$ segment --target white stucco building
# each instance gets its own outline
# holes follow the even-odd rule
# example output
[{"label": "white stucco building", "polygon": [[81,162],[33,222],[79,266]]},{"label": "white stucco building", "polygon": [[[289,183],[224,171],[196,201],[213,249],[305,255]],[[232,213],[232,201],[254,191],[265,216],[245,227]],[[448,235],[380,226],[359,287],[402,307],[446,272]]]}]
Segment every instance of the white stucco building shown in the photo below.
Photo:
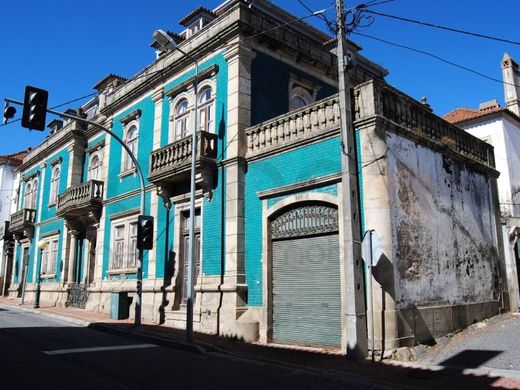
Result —
[{"label": "white stucco building", "polygon": [[12,260],[12,254],[13,240],[10,236],[6,227],[6,222],[10,220],[10,216],[16,209],[17,192],[19,185],[19,175],[15,170],[21,163],[27,152],[23,151],[18,153],[8,155],[0,156],[0,295],[4,295],[9,287],[11,266],[9,261]]},{"label": "white stucco building", "polygon": [[496,169],[501,173],[497,181],[501,215],[501,223],[504,243],[507,283],[510,296],[511,310],[518,311],[520,306],[518,267],[520,268],[520,201],[520,76],[518,64],[506,53],[502,60],[505,108],[500,106],[496,100],[482,103],[478,109],[459,108],[446,115],[445,119],[490,144],[494,147],[496,163]]}]

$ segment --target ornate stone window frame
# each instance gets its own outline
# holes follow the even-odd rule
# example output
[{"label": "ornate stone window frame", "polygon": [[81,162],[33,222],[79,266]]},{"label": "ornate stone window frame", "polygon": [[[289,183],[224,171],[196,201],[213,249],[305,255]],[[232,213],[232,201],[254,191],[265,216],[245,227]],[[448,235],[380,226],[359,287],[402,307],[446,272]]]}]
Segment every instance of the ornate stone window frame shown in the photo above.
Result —
[{"label": "ornate stone window frame", "polygon": [[51,163],[50,187],[49,198],[49,202],[48,206],[50,207],[55,205],[59,194],[61,175],[62,171],[61,167],[61,163],[57,162],[58,163],[53,164]]},{"label": "ornate stone window frame", "polygon": [[[45,240],[48,245],[41,255],[42,256],[41,261],[41,279],[52,279],[56,278],[57,272],[57,268],[59,264],[58,260],[59,254],[60,230],[56,230],[41,236],[41,239]],[[55,252],[54,264],[49,263],[50,258]]]},{"label": "ornate stone window frame", "polygon": [[[199,84],[197,97],[198,101],[198,111],[195,115],[199,115],[198,120],[198,131],[202,130],[208,132],[215,133],[216,127],[215,119],[216,117],[216,93],[215,80],[212,78],[203,81]],[[203,129],[200,115],[205,109],[207,113],[207,110],[209,107],[210,115],[209,126]],[[211,97],[207,102],[201,103],[200,98],[201,100],[203,92],[208,89],[211,89]]]},{"label": "ornate stone window frame", "polygon": [[[136,145],[133,151],[137,159],[138,154],[140,131],[140,123],[139,119],[141,115],[141,110],[136,110],[122,119],[121,118],[121,123],[124,125],[123,140],[127,145],[130,141]],[[121,147],[122,150],[121,155],[121,163],[120,178],[136,173],[136,168],[133,163],[128,153]],[[136,129],[137,135],[129,140],[129,133],[134,130],[132,129]]]},{"label": "ornate stone window frame", "polygon": [[[193,122],[192,113],[194,105],[193,95],[190,87],[189,91],[182,92],[175,96],[170,96],[170,105],[169,128],[169,143],[175,142],[191,134],[191,127]],[[176,131],[176,126],[180,116],[181,117],[186,118],[186,132],[185,136],[177,138],[175,133]],[[187,101],[187,112],[180,115],[177,114],[178,107],[183,101]]]},{"label": "ornate stone window frame", "polygon": [[290,111],[297,109],[302,107],[294,105],[294,98],[301,98],[307,105],[311,104],[315,102],[317,98],[317,94],[321,86],[310,81],[302,78],[296,75],[291,73],[289,80],[289,103],[288,101]]},{"label": "ornate stone window frame", "polygon": [[[37,196],[39,181],[40,171],[38,171],[23,179],[25,183],[25,190],[23,200],[23,208],[30,209],[36,209],[37,201]],[[27,189],[28,186],[30,186],[30,193]],[[28,202],[29,199],[32,202]]]},{"label": "ornate stone window frame", "polygon": [[[137,228],[137,220],[138,214],[133,209],[132,212],[124,213],[117,218],[111,218],[110,231],[110,244],[111,252],[109,255],[109,268],[107,272],[108,275],[132,274],[137,272],[137,262],[134,266],[130,261],[132,240],[137,240],[136,233],[132,234],[132,224]],[[122,264],[116,267],[114,264],[119,241],[122,242]],[[123,237],[116,237],[115,233],[117,228],[123,228]]]}]

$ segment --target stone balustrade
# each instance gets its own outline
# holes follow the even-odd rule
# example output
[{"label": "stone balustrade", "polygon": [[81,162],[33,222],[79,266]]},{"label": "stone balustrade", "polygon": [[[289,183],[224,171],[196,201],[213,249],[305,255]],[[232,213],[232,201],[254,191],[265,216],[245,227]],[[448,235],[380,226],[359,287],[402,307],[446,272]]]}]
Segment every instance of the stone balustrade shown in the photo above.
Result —
[{"label": "stone balustrade", "polygon": [[26,209],[24,208],[12,214],[10,219],[9,230],[14,233],[20,232],[28,227],[32,227],[35,223],[36,211],[35,209]]},{"label": "stone balustrade", "polygon": [[430,108],[383,82],[373,80],[358,86],[354,89],[354,96],[355,104],[354,117],[355,125],[361,123],[365,120],[370,120],[376,117],[382,117],[391,124],[395,124],[400,129],[406,131],[406,137],[426,140],[440,147],[449,149],[466,158],[490,167],[494,167],[493,147],[468,133],[449,123],[431,112]]},{"label": "stone balustrade", "polygon": [[[181,172],[189,171],[191,166],[192,146],[192,136],[191,135],[152,152],[150,158],[150,162],[149,181],[156,182],[165,179],[169,179]],[[206,163],[215,165],[217,156],[217,135],[204,131],[199,131],[196,136],[197,144],[197,155],[196,157],[198,165]]]},{"label": "stone balustrade", "polygon": [[314,104],[272,119],[250,128],[246,130],[247,144],[247,157],[249,158],[266,153],[277,151],[286,147],[295,146],[310,139],[330,132],[334,130],[339,130],[340,126],[340,121],[339,100],[337,95],[319,101]]},{"label": "stone balustrade", "polygon": [[101,207],[104,185],[103,181],[91,180],[90,181],[73,186],[69,188],[63,193],[58,196],[57,203],[57,215],[63,216],[72,209],[80,213],[84,208],[95,207]]}]

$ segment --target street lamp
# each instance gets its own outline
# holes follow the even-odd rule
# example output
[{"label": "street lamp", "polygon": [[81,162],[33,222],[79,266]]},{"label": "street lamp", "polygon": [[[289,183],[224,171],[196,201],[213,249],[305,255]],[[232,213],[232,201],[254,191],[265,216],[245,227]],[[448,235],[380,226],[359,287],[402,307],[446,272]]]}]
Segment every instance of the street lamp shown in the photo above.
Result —
[{"label": "street lamp", "polygon": [[187,290],[186,305],[186,341],[192,341],[193,331],[193,318],[194,272],[194,266],[193,262],[195,255],[194,234],[195,224],[195,193],[196,183],[195,179],[196,173],[196,162],[197,150],[196,133],[198,125],[198,81],[199,65],[197,60],[192,56],[180,49],[170,35],[164,31],[159,29],[153,33],[153,37],[159,44],[162,50],[170,49],[178,51],[193,62],[195,66],[194,86],[195,102],[194,109],[195,113],[194,124],[192,132],[192,150],[190,182],[190,210],[189,237],[189,245],[187,271],[188,275],[187,282],[188,286]]},{"label": "street lamp", "polygon": [[40,258],[38,266],[37,281],[33,306],[35,309],[41,307],[39,306],[41,287],[41,275],[42,259],[43,251],[47,248],[48,244],[43,238],[42,240],[41,240],[37,243],[37,247],[40,251]]}]

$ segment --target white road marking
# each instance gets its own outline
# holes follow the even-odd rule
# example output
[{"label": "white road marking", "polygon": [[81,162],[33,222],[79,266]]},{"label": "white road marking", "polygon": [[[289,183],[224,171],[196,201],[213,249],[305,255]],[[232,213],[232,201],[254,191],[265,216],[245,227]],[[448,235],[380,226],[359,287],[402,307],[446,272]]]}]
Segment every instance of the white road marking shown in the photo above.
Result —
[{"label": "white road marking", "polygon": [[154,344],[135,344],[133,345],[110,346],[104,347],[78,348],[70,349],[53,350],[49,351],[44,351],[42,352],[48,355],[58,355],[76,353],[93,352],[112,351],[117,350],[140,349],[156,347],[158,346]]}]

